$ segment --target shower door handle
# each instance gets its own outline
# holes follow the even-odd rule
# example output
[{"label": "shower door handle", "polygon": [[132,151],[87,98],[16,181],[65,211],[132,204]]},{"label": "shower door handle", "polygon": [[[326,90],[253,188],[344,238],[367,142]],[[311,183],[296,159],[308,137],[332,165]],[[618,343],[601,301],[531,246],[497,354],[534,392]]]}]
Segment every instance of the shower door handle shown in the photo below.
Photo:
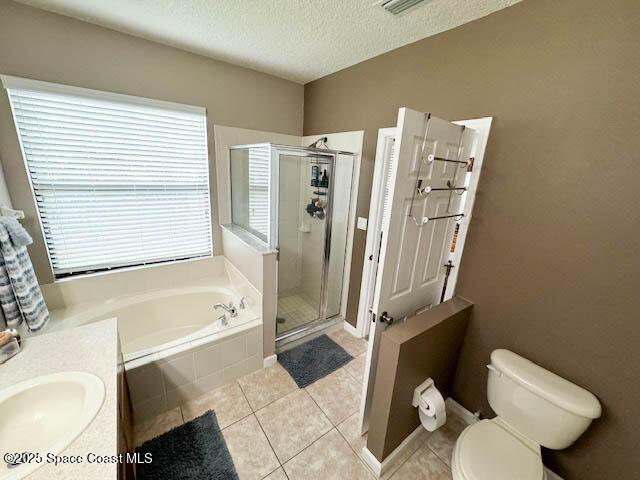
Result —
[{"label": "shower door handle", "polygon": [[275,247],[276,257],[276,261],[279,261],[280,259],[280,251],[279,247]]}]

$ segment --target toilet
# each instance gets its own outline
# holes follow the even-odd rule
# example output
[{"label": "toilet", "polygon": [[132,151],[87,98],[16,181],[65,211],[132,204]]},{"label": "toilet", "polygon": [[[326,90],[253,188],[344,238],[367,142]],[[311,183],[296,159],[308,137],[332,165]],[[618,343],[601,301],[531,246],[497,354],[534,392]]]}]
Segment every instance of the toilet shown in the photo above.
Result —
[{"label": "toilet", "polygon": [[452,457],[453,480],[547,480],[541,457],[541,446],[555,450],[567,448],[587,429],[593,420],[601,415],[601,405],[593,394],[520,356],[508,350],[500,349],[492,352],[487,386],[488,400],[497,417],[489,420],[482,420],[466,428],[458,438]]}]

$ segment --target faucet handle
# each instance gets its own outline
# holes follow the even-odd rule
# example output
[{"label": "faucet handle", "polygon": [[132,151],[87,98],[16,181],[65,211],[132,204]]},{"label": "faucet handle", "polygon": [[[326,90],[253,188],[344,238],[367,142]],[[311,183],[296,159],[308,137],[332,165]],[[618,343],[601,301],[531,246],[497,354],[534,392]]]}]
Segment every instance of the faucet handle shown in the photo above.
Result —
[{"label": "faucet handle", "polygon": [[244,310],[245,308],[246,310],[246,297],[244,296],[240,298],[239,308]]}]

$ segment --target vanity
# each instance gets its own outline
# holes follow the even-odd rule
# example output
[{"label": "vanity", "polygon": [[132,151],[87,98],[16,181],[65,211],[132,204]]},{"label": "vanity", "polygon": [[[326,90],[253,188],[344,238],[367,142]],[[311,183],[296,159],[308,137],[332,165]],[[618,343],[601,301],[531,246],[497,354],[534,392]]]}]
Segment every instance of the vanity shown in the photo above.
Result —
[{"label": "vanity", "polygon": [[[21,352],[0,367],[0,404],[3,420],[0,424],[0,449],[3,454],[14,455],[31,448],[41,452],[23,452],[27,455],[11,464],[11,458],[4,458],[0,466],[0,479],[67,479],[71,480],[131,478],[131,465],[119,461],[119,454],[132,450],[130,411],[119,348],[116,318],[112,318],[47,334],[30,337],[23,340]],[[11,439],[15,439],[17,452],[12,451]]]}]

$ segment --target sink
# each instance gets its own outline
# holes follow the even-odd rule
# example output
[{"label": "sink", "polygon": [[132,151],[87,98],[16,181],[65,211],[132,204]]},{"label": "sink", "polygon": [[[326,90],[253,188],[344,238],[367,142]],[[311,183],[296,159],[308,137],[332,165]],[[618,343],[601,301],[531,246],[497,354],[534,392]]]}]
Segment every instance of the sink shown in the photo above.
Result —
[{"label": "sink", "polygon": [[87,427],[101,408],[105,395],[105,387],[101,379],[95,375],[84,372],[63,372],[36,377],[11,386],[0,391],[0,454],[23,452],[40,453],[42,462],[33,461],[16,465],[9,465],[4,458],[0,461],[0,480],[21,479],[47,462],[47,454],[58,455],[78,437]]}]

